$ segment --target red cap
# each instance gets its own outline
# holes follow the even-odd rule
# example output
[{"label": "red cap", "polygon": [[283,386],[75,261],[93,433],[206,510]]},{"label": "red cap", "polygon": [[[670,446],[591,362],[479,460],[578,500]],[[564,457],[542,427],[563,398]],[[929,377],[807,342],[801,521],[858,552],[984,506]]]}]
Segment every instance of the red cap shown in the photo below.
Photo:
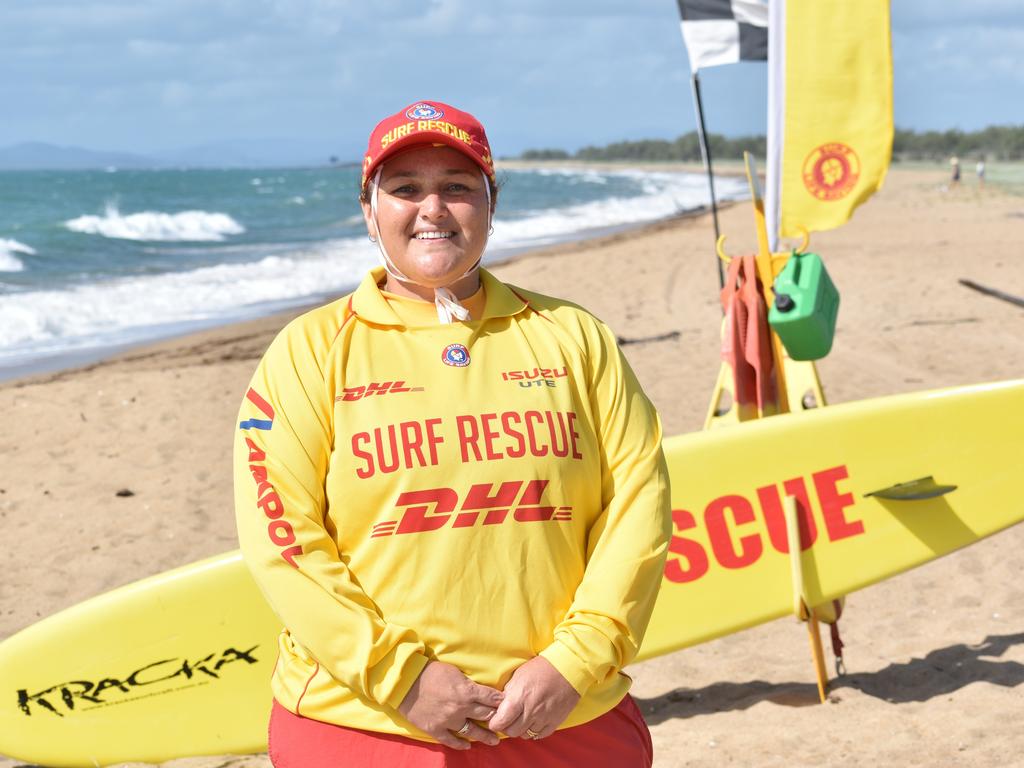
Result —
[{"label": "red cap", "polygon": [[365,191],[367,184],[380,164],[400,151],[421,144],[445,145],[461,152],[478,164],[492,181],[495,177],[494,166],[488,141],[481,123],[470,114],[436,101],[419,101],[378,123],[371,134],[363,166],[361,189]]}]

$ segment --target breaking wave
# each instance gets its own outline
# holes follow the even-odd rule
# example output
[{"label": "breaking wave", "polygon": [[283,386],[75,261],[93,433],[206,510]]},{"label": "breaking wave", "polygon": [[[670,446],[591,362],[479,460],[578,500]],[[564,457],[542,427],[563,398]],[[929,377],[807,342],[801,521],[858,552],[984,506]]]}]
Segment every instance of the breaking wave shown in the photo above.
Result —
[{"label": "breaking wave", "polygon": [[72,231],[115,239],[140,241],[181,242],[217,242],[225,240],[226,236],[245,233],[245,228],[230,216],[223,213],[193,210],[173,213],[147,211],[125,215],[121,214],[115,205],[109,203],[103,216],[85,215],[65,222],[65,226]]},{"label": "breaking wave", "polygon": [[36,251],[32,248],[16,240],[0,238],[0,271],[5,272],[15,272],[24,270],[24,262],[14,254],[20,253],[26,255],[35,255]]},{"label": "breaking wave", "polygon": [[170,329],[214,324],[227,320],[255,316],[308,301],[310,297],[351,288],[377,259],[366,241],[345,239],[325,242],[286,256],[268,256],[254,262],[209,266],[183,272],[126,278],[81,285],[69,289],[27,291],[4,296],[0,304],[0,323],[5,335],[0,344],[0,363],[89,347],[112,345],[160,335]]}]

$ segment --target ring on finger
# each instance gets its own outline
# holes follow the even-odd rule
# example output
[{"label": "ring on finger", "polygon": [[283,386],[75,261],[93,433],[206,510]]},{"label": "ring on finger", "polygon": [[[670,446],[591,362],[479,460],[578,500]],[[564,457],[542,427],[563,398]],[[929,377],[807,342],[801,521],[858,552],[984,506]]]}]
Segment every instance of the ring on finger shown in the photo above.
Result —
[{"label": "ring on finger", "polygon": [[471,724],[469,720],[466,720],[462,726],[462,727],[455,731],[455,735],[462,737],[466,736],[471,728]]},{"label": "ring on finger", "polygon": [[526,728],[525,734],[529,739],[534,740],[538,740],[540,737],[540,733],[536,732],[529,728]]}]

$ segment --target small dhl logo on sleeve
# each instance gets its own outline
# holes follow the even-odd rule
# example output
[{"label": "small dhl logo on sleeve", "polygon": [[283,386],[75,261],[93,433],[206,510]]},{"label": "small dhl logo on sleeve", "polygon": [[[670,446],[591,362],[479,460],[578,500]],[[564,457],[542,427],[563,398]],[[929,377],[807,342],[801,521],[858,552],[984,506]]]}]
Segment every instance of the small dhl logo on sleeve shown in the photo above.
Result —
[{"label": "small dhl logo on sleeve", "polygon": [[343,402],[356,401],[368,396],[424,391],[424,387],[407,387],[405,380],[399,381],[371,382],[367,385],[343,388],[343,394],[335,398],[335,402]]}]

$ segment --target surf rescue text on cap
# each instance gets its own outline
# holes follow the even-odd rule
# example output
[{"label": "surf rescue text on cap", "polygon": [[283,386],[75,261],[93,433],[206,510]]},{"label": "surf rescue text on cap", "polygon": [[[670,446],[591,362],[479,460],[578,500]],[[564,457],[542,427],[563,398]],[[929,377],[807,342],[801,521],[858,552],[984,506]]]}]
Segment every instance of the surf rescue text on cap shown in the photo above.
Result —
[{"label": "surf rescue text on cap", "polygon": [[363,166],[361,189],[365,191],[367,183],[379,165],[400,150],[420,144],[442,144],[462,152],[479,165],[490,179],[494,180],[495,176],[490,147],[482,124],[470,114],[443,103],[434,101],[418,101],[379,122],[371,134]]}]

